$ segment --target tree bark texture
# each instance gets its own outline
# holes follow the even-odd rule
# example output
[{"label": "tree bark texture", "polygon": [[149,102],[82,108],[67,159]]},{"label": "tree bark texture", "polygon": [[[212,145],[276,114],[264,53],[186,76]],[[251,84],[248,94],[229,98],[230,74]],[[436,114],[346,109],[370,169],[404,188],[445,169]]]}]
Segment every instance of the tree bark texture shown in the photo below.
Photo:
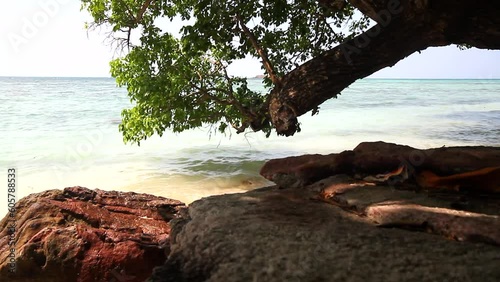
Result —
[{"label": "tree bark texture", "polygon": [[415,52],[434,46],[444,46],[452,44],[466,44],[477,48],[500,49],[500,1],[492,0],[481,0],[473,2],[462,0],[348,0],[352,5],[377,22],[375,26],[356,37],[343,43],[298,67],[283,77],[280,85],[271,92],[268,104],[268,114],[279,135],[292,136],[298,129],[297,117],[314,109],[327,100],[336,96],[344,89],[358,79],[368,76],[381,69],[394,64]]}]

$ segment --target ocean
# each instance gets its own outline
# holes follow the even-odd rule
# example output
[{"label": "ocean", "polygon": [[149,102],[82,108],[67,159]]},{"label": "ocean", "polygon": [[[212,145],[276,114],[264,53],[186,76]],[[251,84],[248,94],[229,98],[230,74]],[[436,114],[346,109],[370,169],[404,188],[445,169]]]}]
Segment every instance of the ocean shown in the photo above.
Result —
[{"label": "ocean", "polygon": [[[155,194],[188,202],[211,195],[243,191],[271,184],[258,175],[259,169],[265,161],[274,158],[313,153],[333,153],[353,148],[362,141],[383,141],[404,144],[420,148],[462,145],[477,145],[500,146],[500,80],[412,80],[368,79],[360,80],[344,90],[338,98],[325,102],[316,116],[304,115],[299,119],[303,131],[292,137],[265,137],[263,133],[225,134],[215,133],[206,127],[177,134],[168,132],[161,138],[156,136],[141,143],[140,147],[133,144],[124,144],[118,126],[122,109],[132,106],[125,88],[117,88],[113,78],[42,78],[0,77],[0,84],[0,157],[0,170],[3,174],[3,190],[0,194],[0,213],[4,214],[7,207],[7,169],[13,167],[17,170],[17,199],[32,193],[78,185],[93,188]],[[265,91],[259,79],[251,79],[249,85],[254,90]]]}]

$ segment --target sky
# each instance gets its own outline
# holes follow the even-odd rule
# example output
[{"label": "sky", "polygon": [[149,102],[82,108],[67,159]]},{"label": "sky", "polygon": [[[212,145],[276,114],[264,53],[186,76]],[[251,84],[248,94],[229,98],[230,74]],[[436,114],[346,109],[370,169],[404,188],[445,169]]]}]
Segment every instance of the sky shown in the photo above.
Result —
[{"label": "sky", "polygon": [[[113,48],[106,43],[104,34],[97,32],[87,33],[83,23],[91,21],[91,17],[80,9],[80,0],[22,0],[12,1],[2,0],[0,5],[0,76],[61,76],[84,77],[109,77],[109,63],[116,55]],[[370,77],[377,78],[463,78],[483,79],[500,78],[500,51],[472,49],[463,51],[454,46],[430,48],[420,53],[416,53],[401,61],[391,68],[382,69]],[[247,59],[236,63],[230,67],[231,74],[235,75],[252,77],[261,73],[259,61]]]}]

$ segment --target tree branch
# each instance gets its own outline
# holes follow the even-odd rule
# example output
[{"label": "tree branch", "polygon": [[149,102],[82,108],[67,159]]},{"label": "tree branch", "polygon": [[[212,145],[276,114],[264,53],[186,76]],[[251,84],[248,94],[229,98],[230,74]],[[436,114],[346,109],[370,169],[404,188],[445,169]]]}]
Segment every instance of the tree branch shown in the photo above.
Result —
[{"label": "tree branch", "polygon": [[[229,83],[229,88],[227,89],[222,88],[209,85],[210,87],[199,86],[192,82],[189,83],[191,87],[197,90],[189,95],[200,95],[200,97],[209,99],[221,105],[232,106],[236,107],[241,113],[244,117],[248,119],[248,122],[243,122],[241,126],[237,126],[234,122],[230,122],[230,125],[235,128],[237,133],[244,132],[251,124],[251,122],[257,117],[252,113],[251,109],[248,109],[241,104],[233,95],[234,91],[232,85],[231,79],[227,71],[226,67],[220,60],[216,60],[215,63],[218,70],[222,70],[224,77]],[[214,95],[210,94],[210,92],[217,92],[224,93],[230,99],[221,99]],[[197,71],[201,84],[204,81],[203,76]]]},{"label": "tree branch", "polygon": [[244,33],[250,41],[253,46],[261,58],[264,67],[269,75],[271,80],[275,86],[281,86],[281,79],[276,73],[273,65],[270,61],[265,50],[260,45],[257,39],[254,34],[250,31],[243,21],[238,13],[235,17],[239,25],[242,29]]},{"label": "tree branch", "polygon": [[139,24],[142,21],[143,17],[144,14],[148,7],[152,4],[153,0],[146,0],[144,4],[143,4],[136,17],[135,18],[135,24]]},{"label": "tree branch", "polygon": [[[434,46],[444,46],[452,44],[468,44],[480,48],[500,49],[500,17],[494,15],[500,14],[500,1],[479,0],[472,6],[467,0],[442,0],[434,3],[432,7],[421,6],[421,1],[414,1],[401,1],[402,5],[398,7],[392,6],[392,10],[397,12],[386,16],[385,20],[365,32],[314,58],[282,77],[282,84],[280,88],[274,88],[269,97],[268,107],[268,113],[278,134],[289,136],[294,134],[298,128],[297,117],[315,108],[327,100],[336,96],[344,89],[356,80],[367,76],[385,67],[392,66],[412,53]],[[367,0],[363,2],[376,2]]]}]

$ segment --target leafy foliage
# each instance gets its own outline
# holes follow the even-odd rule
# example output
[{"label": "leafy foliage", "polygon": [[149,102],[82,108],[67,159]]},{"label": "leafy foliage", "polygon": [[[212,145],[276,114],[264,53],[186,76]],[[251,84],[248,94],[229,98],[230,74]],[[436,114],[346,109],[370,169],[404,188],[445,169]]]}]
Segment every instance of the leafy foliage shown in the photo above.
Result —
[{"label": "leafy foliage", "polygon": [[[223,133],[231,126],[241,133],[248,128],[264,131],[268,136],[273,128],[265,115],[259,114],[265,111],[268,93],[256,93],[248,88],[246,78],[229,76],[226,69],[233,61],[247,57],[260,58],[263,62],[263,70],[266,74],[265,83],[270,91],[274,85],[271,70],[279,78],[300,64],[367,28],[369,22],[366,17],[356,18],[354,8],[342,0],[330,1],[338,5],[323,5],[311,0],[266,0],[256,1],[234,0],[175,0],[165,1],[143,0],[82,0],[82,9],[89,11],[95,21],[89,27],[109,25],[115,40],[125,43],[129,51],[126,55],[111,62],[111,73],[120,86],[126,86],[130,97],[135,106],[122,112],[123,121],[120,127],[126,142],[140,142],[156,133],[160,135],[167,129],[178,132],[208,124],[212,125]],[[168,24],[179,18],[184,21],[178,37],[167,30]],[[139,43],[134,46],[130,35],[133,31],[140,33]]]}]

